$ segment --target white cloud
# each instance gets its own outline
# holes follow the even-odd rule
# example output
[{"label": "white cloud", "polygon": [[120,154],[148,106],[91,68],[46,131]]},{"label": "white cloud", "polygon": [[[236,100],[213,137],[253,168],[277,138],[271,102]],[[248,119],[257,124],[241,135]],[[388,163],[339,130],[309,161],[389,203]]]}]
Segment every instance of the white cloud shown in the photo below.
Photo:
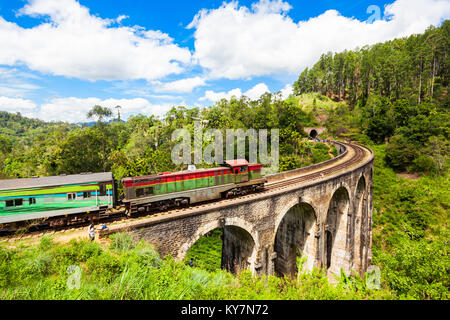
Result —
[{"label": "white cloud", "polygon": [[202,98],[199,99],[199,101],[204,101],[208,100],[212,102],[218,101],[222,99],[229,99],[234,96],[238,99],[243,96],[247,96],[252,100],[257,100],[263,94],[270,91],[266,84],[261,83],[254,86],[243,94],[240,88],[233,89],[227,92],[215,92],[211,90],[207,90]]},{"label": "white cloud", "polygon": [[11,98],[3,96],[0,96],[0,109],[1,111],[5,111],[13,113],[19,112],[23,115],[28,117],[32,117],[34,111],[37,106],[33,101],[19,98]]},{"label": "white cloud", "polygon": [[223,4],[220,8],[210,10],[202,9],[187,27],[195,29],[195,52],[194,57],[202,67],[209,69],[211,77],[234,79],[278,73],[299,73],[306,67],[311,65],[324,53],[330,51],[337,52],[422,32],[430,25],[436,25],[450,16],[450,0],[398,0],[385,8],[385,14],[390,20],[378,20],[371,24],[342,16],[335,10],[329,10],[314,18],[296,23],[287,14],[290,8],[289,4],[280,0],[261,0],[250,8],[239,6],[237,1]]},{"label": "white cloud", "polygon": [[[148,115],[162,116],[171,109],[174,105],[173,103],[155,104],[151,103],[147,100],[142,98],[128,99],[102,99],[94,97],[86,98],[78,98],[74,97],[64,98],[56,98],[46,103],[39,105],[30,100],[0,96],[0,110],[13,113],[18,112],[27,117],[32,118],[38,118],[47,121],[62,121],[72,123],[91,121],[95,121],[95,119],[88,119],[86,115],[93,106],[98,105],[110,108],[113,112],[114,117],[116,117],[116,106],[121,105],[120,111],[122,119],[126,120],[129,116],[141,113]],[[179,102],[175,105],[184,105],[184,102]]]},{"label": "white cloud", "polygon": [[126,119],[131,115],[140,113],[149,115],[162,116],[174,105],[172,104],[152,104],[147,100],[142,98],[128,99],[112,99],[112,98],[103,100],[95,97],[87,98],[80,98],[70,97],[68,98],[60,98],[52,99],[49,103],[45,103],[40,106],[40,110],[36,113],[38,118],[48,121],[64,121],[74,123],[88,121],[94,121],[94,119],[89,119],[85,116],[93,106],[98,105],[109,108],[116,114],[115,106],[119,105],[122,107],[120,111],[122,119]]},{"label": "white cloud", "polygon": [[76,0],[29,0],[27,4],[20,10],[20,14],[35,17],[45,17],[48,21],[31,28],[24,28],[1,17],[0,18],[0,64],[15,65],[22,63],[27,65],[30,69],[44,73],[90,80],[147,79],[155,79],[184,71],[184,64],[191,64],[191,55],[188,49],[179,47],[168,35],[159,31],[147,30],[138,26],[130,27],[118,26],[126,16],[122,15],[115,19],[104,19],[90,14],[89,9],[81,5]]},{"label": "white cloud", "polygon": [[280,92],[282,100],[284,100],[288,98],[292,93],[293,95],[293,86],[289,84],[287,84]]},{"label": "white cloud", "polygon": [[193,78],[188,78],[165,83],[160,83],[160,87],[156,87],[155,91],[162,92],[186,93],[190,93],[192,92],[194,88],[205,85],[205,79],[204,79],[200,77],[191,77]]},{"label": "white cloud", "polygon": [[241,89],[237,88],[226,92],[215,92],[211,90],[206,91],[204,96],[199,99],[199,101],[203,101],[208,100],[214,102],[218,101],[222,99],[227,99],[228,101],[231,97],[236,96],[234,97],[239,98],[243,95]]},{"label": "white cloud", "polygon": [[18,98],[22,98],[26,96],[29,92],[42,88],[39,86],[27,82],[31,79],[36,78],[34,75],[22,72],[14,68],[6,68],[0,67],[0,96],[4,96]]},{"label": "white cloud", "polygon": [[243,95],[248,97],[252,100],[257,100],[263,94],[270,91],[266,84],[262,83],[256,85],[255,86],[244,93]]}]

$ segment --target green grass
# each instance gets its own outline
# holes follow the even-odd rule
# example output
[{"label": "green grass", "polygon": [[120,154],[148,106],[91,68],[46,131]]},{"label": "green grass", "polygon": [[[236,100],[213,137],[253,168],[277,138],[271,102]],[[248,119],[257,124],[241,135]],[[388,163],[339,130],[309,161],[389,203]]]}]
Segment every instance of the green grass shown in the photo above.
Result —
[{"label": "green grass", "polygon": [[183,262],[176,262],[169,256],[163,259],[145,242],[136,243],[128,234],[114,235],[110,246],[87,241],[72,241],[67,244],[54,244],[49,237],[43,237],[39,245],[14,249],[0,248],[0,299],[157,299],[179,300],[184,299],[284,299],[389,299],[394,297],[387,290],[371,290],[366,287],[363,281],[344,279],[336,285],[331,285],[323,274],[317,270],[296,279],[279,278],[271,276],[255,277],[247,270],[236,277],[222,270],[212,271],[189,267]]},{"label": "green grass", "polygon": [[385,145],[371,146],[376,153],[374,173],[373,249],[373,257],[374,263],[380,266],[383,282],[400,297],[409,297],[419,299],[449,299],[449,289],[450,259],[448,255],[448,241],[449,237],[448,222],[448,210],[450,206],[450,185],[447,177],[432,177],[424,176],[417,180],[410,180],[398,177],[393,170],[385,166],[384,159]]},{"label": "green grass", "polygon": [[298,96],[292,96],[285,101],[295,101],[298,105],[302,105],[304,111],[309,112],[313,111],[315,107],[317,111],[321,111],[323,112],[333,110],[344,103],[340,102],[336,102],[329,98],[318,93],[305,93]]},{"label": "green grass", "polygon": [[221,269],[222,246],[222,242],[221,237],[223,232],[222,229],[215,229],[199,239],[188,251],[185,259],[185,263],[189,265],[192,258],[194,267],[198,267],[205,270],[213,272]]}]

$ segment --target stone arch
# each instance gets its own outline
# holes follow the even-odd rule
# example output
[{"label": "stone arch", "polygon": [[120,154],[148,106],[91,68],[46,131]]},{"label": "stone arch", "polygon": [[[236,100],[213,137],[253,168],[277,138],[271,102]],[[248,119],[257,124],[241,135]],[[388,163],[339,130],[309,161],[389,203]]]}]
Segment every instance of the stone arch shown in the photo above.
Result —
[{"label": "stone arch", "polygon": [[324,266],[329,274],[334,274],[339,275],[341,268],[347,273],[349,272],[349,260],[350,260],[348,251],[349,243],[348,233],[349,229],[349,220],[348,218],[350,206],[350,194],[347,187],[340,186],[333,194],[329,204],[324,229]]},{"label": "stone arch", "polygon": [[234,273],[238,273],[248,268],[254,273],[259,245],[258,240],[258,234],[249,223],[239,218],[233,218],[215,220],[201,226],[188,242],[184,243],[180,248],[177,255],[178,260],[183,260],[189,249],[202,237],[212,231],[219,228],[223,228],[222,245],[222,259],[221,263],[222,267]]},{"label": "stone arch", "polygon": [[315,254],[317,244],[315,240],[315,234],[317,227],[317,219],[315,210],[311,205],[305,202],[297,203],[290,207],[282,216],[275,229],[274,244],[274,250],[277,255],[275,263],[275,273],[278,275],[288,275],[293,276],[297,271],[297,265],[296,261],[298,253],[307,260],[304,266],[304,270],[311,270],[316,262]]},{"label": "stone arch", "polygon": [[353,269],[358,272],[361,273],[363,262],[362,264],[362,260],[364,255],[364,249],[365,235],[364,233],[367,222],[367,198],[366,194],[367,184],[364,175],[360,176],[355,192],[354,203],[355,208],[354,210],[355,214],[354,227],[354,231],[353,260]]}]

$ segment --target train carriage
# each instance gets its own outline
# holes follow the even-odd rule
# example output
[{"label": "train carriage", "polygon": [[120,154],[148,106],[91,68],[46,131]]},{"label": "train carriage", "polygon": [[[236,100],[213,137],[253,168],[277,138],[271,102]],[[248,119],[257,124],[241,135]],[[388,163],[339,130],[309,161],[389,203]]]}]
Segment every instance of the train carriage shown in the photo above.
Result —
[{"label": "train carriage", "polygon": [[258,164],[250,164],[244,159],[226,161],[221,167],[206,169],[187,170],[173,173],[169,172],[146,176],[126,178],[122,179],[124,194],[124,202],[128,216],[140,211],[145,211],[156,207],[164,210],[169,206],[173,205],[177,206],[197,203],[245,193],[256,190],[262,187],[267,180],[261,176],[262,165]]},{"label": "train carriage", "polygon": [[[99,215],[115,205],[115,195],[114,178],[111,172],[105,173],[92,173],[34,178],[0,180],[0,224],[15,223],[28,220],[47,219],[51,225],[65,224],[73,220],[98,218]],[[91,216],[85,214],[90,212]]]}]

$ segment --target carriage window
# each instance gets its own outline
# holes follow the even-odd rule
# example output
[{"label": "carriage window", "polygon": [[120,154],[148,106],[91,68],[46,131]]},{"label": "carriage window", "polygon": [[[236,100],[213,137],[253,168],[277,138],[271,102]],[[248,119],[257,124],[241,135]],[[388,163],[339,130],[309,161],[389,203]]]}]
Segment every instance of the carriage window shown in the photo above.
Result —
[{"label": "carriage window", "polygon": [[144,188],[144,194],[147,196],[149,196],[153,194],[153,188],[151,187],[146,187],[148,188]]},{"label": "carriage window", "polygon": [[15,199],[14,201],[14,205],[17,206],[22,206],[23,204],[23,199]]},{"label": "carriage window", "polygon": [[247,172],[247,166],[241,166],[243,167],[239,167],[241,168],[241,172]]},{"label": "carriage window", "polygon": [[14,205],[14,200],[7,200],[6,203],[6,207],[13,207]]},{"label": "carriage window", "polygon": [[88,198],[89,196],[89,192],[83,192],[83,198]]},{"label": "carriage window", "polygon": [[103,185],[98,186],[100,187],[100,194],[101,196],[106,195],[105,186],[106,185],[101,184]]},{"label": "carriage window", "polygon": [[67,195],[67,199],[70,200],[76,200],[76,194],[74,193],[68,193]]},{"label": "carriage window", "polygon": [[141,188],[136,190],[136,196],[138,197],[149,196],[153,194],[153,187],[148,187],[144,188]]},{"label": "carriage window", "polygon": [[29,205],[36,204],[36,199],[34,198],[29,198]]},{"label": "carriage window", "polygon": [[234,170],[234,174],[239,174],[239,168],[235,168]]}]

